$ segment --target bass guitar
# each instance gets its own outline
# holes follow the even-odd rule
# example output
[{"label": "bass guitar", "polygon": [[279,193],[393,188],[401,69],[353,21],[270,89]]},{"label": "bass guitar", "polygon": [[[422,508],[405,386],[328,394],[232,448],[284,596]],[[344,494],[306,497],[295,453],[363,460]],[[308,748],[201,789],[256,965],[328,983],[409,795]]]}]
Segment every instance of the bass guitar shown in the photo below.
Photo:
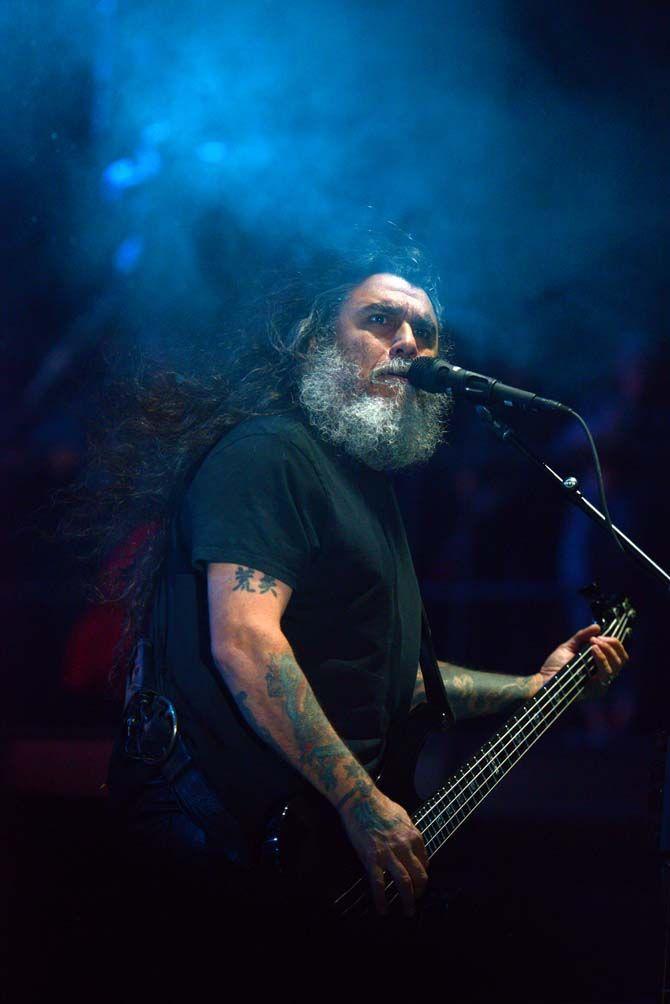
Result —
[{"label": "bass guitar", "polygon": [[[595,662],[587,646],[512,715],[502,727],[428,799],[419,803],[413,784],[415,762],[434,724],[434,716],[426,703],[414,709],[403,731],[403,742],[394,744],[375,783],[390,797],[406,807],[422,837],[431,860],[536,742],[582,694],[597,673]],[[367,878],[349,842],[336,811],[311,788],[287,801],[268,823],[264,844],[265,855],[286,889],[302,893],[318,891],[317,900],[330,914],[354,918],[373,910]],[[625,641],[629,636],[636,613],[627,597],[613,600],[592,597],[591,607],[603,633]],[[399,897],[391,880],[385,888],[388,904]]]}]

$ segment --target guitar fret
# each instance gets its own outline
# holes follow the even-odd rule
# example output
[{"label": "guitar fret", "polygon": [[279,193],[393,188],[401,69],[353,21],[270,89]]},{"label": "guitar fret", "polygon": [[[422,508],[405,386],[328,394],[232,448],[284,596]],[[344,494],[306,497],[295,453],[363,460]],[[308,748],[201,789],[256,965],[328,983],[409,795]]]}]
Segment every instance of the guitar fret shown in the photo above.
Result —
[{"label": "guitar fret", "polygon": [[[459,772],[411,817],[420,828],[431,857],[540,737],[579,695],[596,671],[593,657],[583,651],[577,655],[488,741],[473,759],[464,765]],[[627,624],[636,615],[627,600],[621,605],[622,612],[613,617],[606,633],[621,637],[628,633]]]},{"label": "guitar fret", "polygon": [[[479,752],[413,813],[412,818],[424,837],[429,857],[433,856],[499,782],[547,729],[573,702],[596,672],[593,658],[583,651],[576,656],[485,744]],[[636,615],[628,600],[622,600],[610,611],[607,618],[601,618],[606,633],[622,639],[630,633],[629,624]],[[342,904],[342,913],[347,914],[366,907],[368,902],[361,877],[335,902]],[[397,898],[398,893],[390,881],[385,889],[390,902]]]}]

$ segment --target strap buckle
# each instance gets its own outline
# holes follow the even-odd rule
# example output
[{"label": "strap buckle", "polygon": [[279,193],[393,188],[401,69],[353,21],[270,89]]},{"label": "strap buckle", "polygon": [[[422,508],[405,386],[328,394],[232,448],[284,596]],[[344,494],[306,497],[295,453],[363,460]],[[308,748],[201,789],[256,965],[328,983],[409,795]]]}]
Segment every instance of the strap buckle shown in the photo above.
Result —
[{"label": "strap buckle", "polygon": [[127,704],[124,715],[124,753],[130,758],[151,765],[161,765],[167,760],[175,745],[178,729],[176,710],[170,700],[154,691],[142,689],[136,692]]}]

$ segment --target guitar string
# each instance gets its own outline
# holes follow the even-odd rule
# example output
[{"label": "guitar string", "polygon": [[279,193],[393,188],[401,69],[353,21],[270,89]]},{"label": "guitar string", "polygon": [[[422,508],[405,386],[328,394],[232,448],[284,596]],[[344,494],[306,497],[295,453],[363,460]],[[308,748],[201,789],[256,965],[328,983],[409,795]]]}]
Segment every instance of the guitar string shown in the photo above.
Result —
[{"label": "guitar string", "polygon": [[[440,839],[445,830],[450,830],[449,836],[455,832],[459,827],[479,805],[483,799],[477,799],[483,783],[476,793],[469,795],[459,803],[458,795],[444,808],[443,813],[456,803],[456,808],[440,826],[436,831],[428,836],[425,842],[429,860],[439,851],[445,842]],[[520,753],[518,759],[514,760],[512,755],[502,759],[502,767],[493,776],[488,778],[491,783],[484,793],[484,797],[504,778],[521,758],[542,736],[553,724],[553,720],[545,720],[542,726],[527,740],[524,748]],[[564,696],[561,707],[557,714],[562,713],[582,691],[578,685]],[[459,814],[466,810],[460,819]],[[483,769],[480,774],[484,773]]]},{"label": "guitar string", "polygon": [[[344,912],[345,914],[356,908],[358,904],[364,902],[367,904],[367,894],[366,881],[362,876],[335,901],[337,904],[351,894],[358,892],[358,896],[356,900],[348,906]],[[436,806],[453,792],[455,788],[461,785],[463,780],[466,775],[463,775],[456,784],[452,785],[419,819],[425,819]],[[385,886],[385,891],[387,895],[387,903],[392,903],[399,895],[394,883],[391,879]],[[425,845],[427,849],[449,824],[451,819],[455,818],[455,812],[436,833],[427,839]],[[478,764],[487,759],[494,746],[492,746],[473,764],[468,767],[469,772],[474,770]],[[583,663],[588,661],[587,654],[580,653],[575,660],[575,665],[571,668],[574,670],[584,668],[578,662],[579,657]],[[458,822],[452,833],[461,825],[476,808],[478,804],[473,804],[470,808],[469,812]],[[521,756],[538,740],[543,733],[539,732],[532,741],[526,747],[520,755]],[[441,815],[458,799],[454,798],[445,806],[443,806],[441,812],[437,815]],[[563,682],[563,684],[575,682],[575,672],[569,674],[570,680],[566,678]],[[470,794],[465,802],[460,805],[459,810],[465,807],[475,796]],[[441,844],[429,853],[429,859],[435,855],[442,845]],[[499,774],[496,781],[501,780],[511,768]],[[483,769],[471,779],[474,780],[483,772]],[[537,711],[539,702],[534,705],[534,710]],[[548,723],[544,731],[553,723]],[[434,819],[429,825],[438,820]],[[543,694],[543,700],[547,696]],[[564,685],[561,689],[566,689]]]},{"label": "guitar string", "polygon": [[[578,677],[575,671],[593,667],[593,657],[588,649],[577,654],[572,671],[562,681],[558,688],[546,691],[540,700],[530,708],[526,709],[521,717],[528,717],[550,698],[560,696],[562,706],[555,712],[557,718],[582,689],[584,677]],[[437,805],[447,797],[463,782],[467,772],[439,798],[420,819],[424,819]],[[518,760],[522,757],[553,723],[553,718],[543,729],[536,734],[520,754]],[[624,613],[619,623],[613,622],[607,633],[616,636],[628,619]],[[490,748],[473,764],[468,767],[468,771],[472,772],[480,762],[487,760],[496,745],[495,740]],[[360,877],[350,888],[337,899],[336,904],[352,893],[366,881]],[[426,848],[436,840],[454,817],[455,813],[426,842]],[[388,902],[392,902],[399,895],[392,879],[385,887],[387,893],[392,892]],[[475,803],[470,807],[468,812],[458,821],[452,833],[464,822],[480,803]],[[364,887],[358,897],[345,912],[349,912],[356,907],[361,900],[366,900],[366,891]],[[513,764],[496,776],[493,787],[509,772]],[[469,795],[464,803],[459,806],[459,811],[475,798],[475,795]],[[457,800],[453,798],[447,805],[442,807],[440,816]],[[442,846],[442,842],[430,852],[429,859],[433,857]],[[471,779],[470,783],[483,773],[483,769]],[[512,758],[508,756],[505,763],[509,763]],[[502,735],[496,744],[502,743]],[[485,795],[493,789],[489,788]],[[437,820],[432,820],[430,825]],[[515,724],[519,724],[520,718]]]},{"label": "guitar string", "polygon": [[[480,792],[478,791],[473,795],[469,795],[445,821],[434,834],[430,834],[426,842],[426,846],[434,845],[429,857],[433,856],[442,845],[443,841],[439,842],[439,838],[445,829],[449,828],[451,821],[457,819],[457,814],[467,807],[469,811],[458,821],[451,831],[454,832],[479,804],[476,800],[473,805],[468,807],[468,803],[472,802]],[[570,703],[577,697],[581,690],[580,681],[573,677],[570,686],[562,688],[563,692],[561,699],[562,706],[557,710],[556,717],[561,714]],[[509,771],[514,764],[514,758],[510,755],[503,760],[502,770],[489,779],[493,782],[484,794],[484,798]],[[553,724],[553,720],[543,723],[543,727],[537,731],[527,744],[517,759],[521,758],[547,730]],[[459,800],[455,798],[448,805],[452,805]]]},{"label": "guitar string", "polygon": [[[560,696],[567,686],[573,683],[576,677],[575,670],[584,668],[584,663],[588,668],[588,660],[592,657],[589,649],[578,653],[570,672],[562,679],[557,687],[548,687],[539,697],[530,707],[522,708],[514,722],[514,731],[519,732],[535,717],[538,711],[543,710],[543,706],[553,698]],[[468,777],[477,767],[480,763],[488,761],[492,753],[498,746],[502,749],[508,744],[507,736],[503,734],[497,737],[494,736],[478,759],[462,768],[464,772],[451,787],[445,790],[439,797],[433,796],[436,800],[429,806],[423,814],[411,818],[416,826],[425,819],[447,797],[468,778],[468,783],[472,783],[475,777]],[[613,621],[607,632],[612,635],[620,629],[624,621],[620,625]],[[475,776],[479,776],[480,770]]]},{"label": "guitar string", "polygon": [[[413,820],[416,826],[433,814],[426,825],[426,830],[457,801],[460,794],[465,787],[474,784],[480,776],[486,772],[492,758],[499,759],[505,756],[506,751],[513,742],[506,737],[502,736],[492,742],[475,762],[467,766],[463,773],[433,804],[418,820]],[[516,721],[514,730],[516,734],[522,733],[524,741],[530,742],[530,738],[524,733],[529,723],[535,731],[539,727],[535,721],[539,712],[543,711],[549,697],[555,699],[551,710],[555,710],[558,716],[564,708],[563,703],[557,707],[556,700],[563,702],[568,684],[575,684],[576,671],[570,682],[566,681],[549,695],[545,695],[533,706],[533,710]],[[576,663],[572,670],[583,670],[583,666]],[[478,794],[472,793],[466,797],[466,802]],[[441,804],[453,794],[454,796],[445,805]],[[514,750],[518,752],[518,746],[514,746]],[[480,771],[475,769],[481,764]],[[578,686],[582,680],[577,680]]]},{"label": "guitar string", "polygon": [[[444,845],[447,839],[452,836],[477,808],[483,799],[476,799],[477,794],[468,796],[446,820],[436,832],[426,840],[425,844],[429,861],[433,858]],[[491,779],[493,783],[484,793],[484,797],[493,790],[520,760],[553,724],[553,720],[545,720],[544,727],[535,733],[515,761],[511,756],[505,761],[501,770]],[[558,712],[559,716],[582,691],[578,681],[572,681],[577,684],[563,696],[562,706]],[[399,893],[393,881],[389,881],[385,886],[385,896],[389,905],[399,898]],[[364,890],[353,905],[365,899]],[[445,829],[449,831],[445,839],[439,840]],[[452,805],[458,799],[454,799],[448,805]],[[463,815],[458,815],[467,808]]]},{"label": "guitar string", "polygon": [[[529,719],[532,713],[541,710],[541,705],[545,704],[553,698],[559,697],[562,707],[551,709],[556,711],[555,717],[559,716],[578,694],[584,681],[578,677],[574,670],[583,669],[585,665],[580,665],[576,662],[572,672],[561,682],[561,686],[553,690],[548,690],[534,706],[525,713]],[[506,750],[511,745],[503,735],[498,740],[493,742],[490,747],[455,784],[450,787],[445,793],[420,819],[425,819],[427,815],[457,789],[462,786],[463,779],[480,763],[484,762],[484,767],[468,780],[468,784],[472,783],[485,772],[487,761],[491,759],[491,755],[497,747],[500,751],[500,755],[504,757],[503,766],[511,760],[513,755],[506,755]],[[540,732],[533,737],[520,755],[521,757],[553,723],[554,719],[546,723]],[[449,818],[436,832],[430,835],[427,844],[432,842],[449,825]],[[440,808],[439,816],[443,815],[457,800],[458,795]],[[589,650],[583,654],[582,662],[586,664],[586,668],[594,668],[588,666],[589,660],[593,659]],[[608,633],[614,637],[622,625],[611,625]],[[463,804],[465,806],[476,797],[477,793],[468,795]],[[509,769],[492,779],[495,783],[509,772]],[[433,819],[428,826],[437,821]],[[515,746],[513,752],[519,750]],[[516,721],[515,726],[520,723]]]},{"label": "guitar string", "polygon": [[[576,670],[594,668],[593,657],[589,649],[577,654],[572,671],[567,675],[558,688],[546,691],[540,700],[534,704],[533,708],[528,708],[519,714],[519,718],[514,722],[515,726],[520,726],[522,718],[528,717],[539,710],[541,705],[551,698],[560,697],[562,704],[558,709],[554,708],[557,718],[579,693],[584,682],[584,677],[578,678]],[[458,787],[462,785],[467,774],[475,769],[478,764],[487,759],[497,744],[505,745],[503,736],[493,743],[490,748],[473,764],[469,765],[466,772],[421,816],[417,820],[421,821]],[[611,625],[607,633],[617,638],[620,631],[622,636],[627,626],[628,618],[626,612],[619,618],[619,623],[615,620]],[[516,763],[547,730],[553,723],[553,718],[541,731],[537,733],[520,753]],[[364,878],[360,878],[335,901],[336,905],[365,882]],[[452,815],[440,828],[436,833],[430,836],[426,842],[426,847],[435,841],[449,824]],[[477,804],[470,807],[466,815],[459,820],[452,833],[467,819],[477,806]],[[386,886],[386,891],[392,890],[391,902],[399,895],[392,880]],[[513,764],[495,776],[493,787],[510,771]],[[350,912],[366,895],[365,888],[357,900],[344,912]],[[443,814],[457,799],[453,798],[447,805],[442,807],[439,815]],[[476,796],[471,794],[459,807],[459,811]],[[442,846],[442,842],[430,852],[429,859],[433,857]],[[471,783],[483,772],[483,768],[467,783]],[[503,763],[504,768],[510,761],[512,756],[507,756]],[[427,826],[438,820],[433,819]],[[514,746],[514,751],[518,753],[518,748]]]},{"label": "guitar string", "polygon": [[[531,706],[522,708],[513,723],[517,731],[520,731],[520,727],[524,718],[530,719],[534,717],[541,704],[560,693],[561,689],[565,689],[565,684],[573,682],[576,676],[574,672],[577,668],[581,669],[591,656],[590,650],[586,649],[580,652],[574,659],[574,664],[571,668],[572,672],[566,675],[558,688],[551,688],[551,684],[540,696],[539,700]],[[472,763],[464,765],[464,772],[452,786],[448,789],[428,808],[424,814],[412,818],[415,823],[420,822],[459,784],[464,780],[468,773],[475,769],[480,762],[487,759],[497,743],[501,742],[506,737],[502,735],[489,741],[491,745],[483,752],[481,757]],[[620,624],[613,622],[607,630],[612,634],[619,631],[624,623],[623,617]],[[583,664],[578,666],[579,659]]]}]

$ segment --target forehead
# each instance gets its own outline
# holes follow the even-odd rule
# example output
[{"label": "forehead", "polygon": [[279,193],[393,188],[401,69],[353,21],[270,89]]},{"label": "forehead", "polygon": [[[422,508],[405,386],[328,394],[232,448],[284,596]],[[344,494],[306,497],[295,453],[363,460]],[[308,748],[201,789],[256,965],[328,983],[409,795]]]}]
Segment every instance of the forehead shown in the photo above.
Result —
[{"label": "forehead", "polygon": [[429,316],[437,324],[437,319],[429,297],[423,289],[412,285],[401,277],[386,273],[379,273],[368,277],[352,290],[344,304],[344,308],[356,309],[368,303],[383,301],[389,301],[406,310]]}]

